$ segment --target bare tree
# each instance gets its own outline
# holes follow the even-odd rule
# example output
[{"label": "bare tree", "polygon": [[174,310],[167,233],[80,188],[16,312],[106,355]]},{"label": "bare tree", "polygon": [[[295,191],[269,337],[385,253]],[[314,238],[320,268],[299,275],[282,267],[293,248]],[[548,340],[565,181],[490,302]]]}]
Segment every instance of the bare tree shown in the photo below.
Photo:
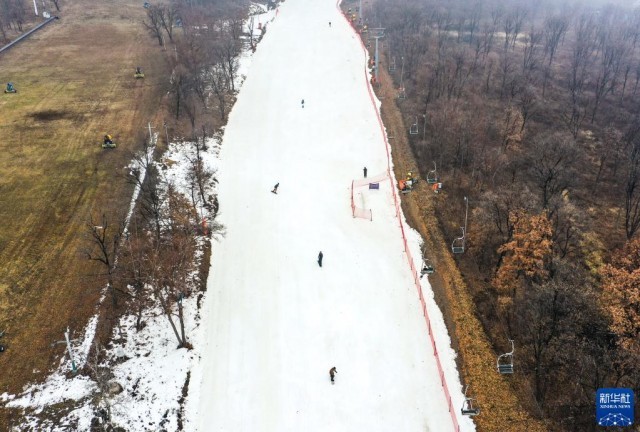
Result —
[{"label": "bare tree", "polygon": [[606,93],[613,91],[622,60],[628,56],[630,50],[622,38],[617,37],[610,32],[603,32],[605,35],[605,40],[603,44],[600,64],[598,70],[598,74],[595,80],[595,85],[594,94],[595,92],[594,104],[591,117],[591,123],[594,122],[598,108],[602,99]]},{"label": "bare tree", "polygon": [[251,16],[247,25],[248,38],[249,42],[250,48],[254,53],[256,49],[256,43],[254,39],[254,35],[255,23],[254,16]]},{"label": "bare tree", "polygon": [[575,106],[579,97],[582,93],[584,89],[584,85],[587,78],[587,69],[590,63],[594,53],[595,43],[595,36],[594,23],[592,18],[589,14],[584,14],[579,18],[576,30],[576,41],[573,48],[570,72],[568,83],[573,105]]},{"label": "bare tree", "polygon": [[101,263],[105,269],[107,278],[107,286],[112,298],[112,304],[114,308],[118,306],[117,296],[117,292],[124,292],[115,288],[114,281],[114,275],[116,268],[116,261],[121,239],[125,230],[125,222],[122,218],[119,223],[113,224],[110,222],[107,216],[103,214],[100,221],[100,225],[96,224],[92,217],[87,225],[91,246],[84,252],[88,259]]},{"label": "bare tree", "polygon": [[219,114],[221,120],[225,120],[227,113],[228,94],[229,90],[227,85],[228,77],[224,68],[220,63],[211,66],[207,72],[211,90],[216,99]]},{"label": "bare tree", "polygon": [[[151,226],[157,241],[160,241],[162,227],[163,223],[162,218],[162,207],[166,197],[162,189],[162,185],[163,181],[157,166],[154,162],[147,142],[145,141],[143,150],[133,157],[139,167],[130,172],[128,179],[130,183],[135,185],[140,188],[140,192],[138,202],[138,210],[144,221]],[[143,178],[142,172],[145,173]]]},{"label": "bare tree", "polygon": [[560,300],[560,294],[568,288],[559,286],[553,281],[526,291],[516,301],[516,328],[521,336],[521,343],[526,346],[526,352],[525,361],[533,376],[534,392],[537,402],[544,406],[547,393],[552,381],[550,377],[554,360],[553,351],[558,344],[558,340],[562,334],[560,321],[569,313],[565,310],[566,304]]},{"label": "bare tree", "polygon": [[543,31],[545,56],[548,56],[548,60],[547,67],[545,68],[542,97],[546,96],[545,95],[548,80],[551,76],[551,66],[555,56],[558,46],[568,29],[568,19],[563,16],[556,16],[552,17],[548,17],[545,21]]},{"label": "bare tree", "polygon": [[504,17],[502,23],[502,27],[504,34],[504,39],[503,52],[506,53],[508,49],[508,47],[513,45],[511,44],[515,42],[515,23],[514,14],[510,13]]},{"label": "bare tree", "polygon": [[160,11],[159,15],[160,23],[162,27],[168,35],[170,41],[173,42],[173,30],[178,13],[175,5],[173,4],[168,5],[158,6]]},{"label": "bare tree", "polygon": [[551,134],[545,133],[534,138],[530,144],[527,160],[531,177],[540,192],[542,208],[549,209],[550,201],[559,194],[571,184],[573,177],[572,167],[575,160],[575,151],[569,138],[559,134]]},{"label": "bare tree", "polygon": [[538,108],[538,98],[536,94],[535,88],[532,86],[524,86],[521,92],[517,103],[520,109],[522,116],[522,124],[520,132],[522,133],[525,128],[527,123],[536,112]]},{"label": "bare tree", "polygon": [[543,36],[543,31],[536,31],[532,25],[528,34],[525,39],[525,45],[523,51],[523,74],[529,74],[538,68],[541,59],[539,58],[538,53]]},{"label": "bare tree", "polygon": [[112,416],[113,407],[114,403],[112,399],[114,383],[112,380],[114,376],[110,367],[103,361],[104,347],[95,342],[86,364],[89,374],[95,383],[96,387],[92,395],[92,403],[95,408],[95,415],[91,422],[91,431],[98,431],[110,432],[118,430],[113,423]]},{"label": "bare tree", "polygon": [[469,44],[473,44],[474,35],[476,32],[478,30],[481,16],[482,3],[476,2],[473,6],[470,15],[468,27],[470,32],[469,39]]},{"label": "bare tree", "polygon": [[207,135],[205,127],[203,125],[201,137],[194,137],[193,146],[194,154],[189,157],[190,166],[187,177],[191,183],[192,191],[197,190],[197,197],[192,193],[192,203],[195,209],[199,201],[207,209],[210,205],[208,198],[209,192],[211,188],[215,173],[207,167],[203,158],[203,154],[206,150],[206,139]]},{"label": "bare tree", "polygon": [[500,92],[500,99],[504,98],[507,87],[512,81],[512,75],[514,71],[515,67],[512,56],[505,49],[500,56],[500,77],[501,81]]},{"label": "bare tree", "polygon": [[192,348],[185,333],[183,307],[182,302],[192,291],[194,284],[191,278],[195,271],[195,264],[193,259],[195,247],[195,241],[193,235],[193,228],[196,223],[195,210],[170,184],[168,190],[168,229],[164,234],[161,242],[153,244],[149,250],[145,262],[147,266],[146,271],[148,283],[168,320],[178,342],[178,348]]},{"label": "bare tree", "polygon": [[625,187],[625,232],[628,240],[632,238],[640,226],[640,120],[636,119],[631,125],[624,137],[627,146],[628,152],[627,171]]},{"label": "bare tree", "polygon": [[214,53],[217,59],[220,59],[219,64],[226,75],[226,87],[233,92],[235,91],[235,82],[239,65],[238,62],[238,58],[242,48],[240,40],[235,38],[234,37],[232,32],[224,32],[216,45],[215,44]]},{"label": "bare tree", "polygon": [[138,225],[134,219],[132,223],[133,228],[127,237],[125,243],[126,247],[122,250],[122,266],[126,274],[125,279],[130,289],[132,297],[132,307],[134,308],[136,319],[135,327],[138,332],[146,326],[143,318],[145,310],[152,305],[151,296],[148,291],[147,278],[145,267],[145,259],[149,242],[144,231],[138,229]]},{"label": "bare tree", "polygon": [[160,46],[164,46],[164,40],[162,34],[163,26],[163,22],[166,18],[164,16],[164,12],[163,8],[155,5],[151,5],[147,10],[147,19],[142,21],[143,26],[148,30],[151,35],[157,39]]},{"label": "bare tree", "polygon": [[513,26],[512,49],[515,49],[516,43],[519,35],[522,31],[526,19],[527,19],[529,11],[520,5],[517,5],[515,9],[512,13]]}]

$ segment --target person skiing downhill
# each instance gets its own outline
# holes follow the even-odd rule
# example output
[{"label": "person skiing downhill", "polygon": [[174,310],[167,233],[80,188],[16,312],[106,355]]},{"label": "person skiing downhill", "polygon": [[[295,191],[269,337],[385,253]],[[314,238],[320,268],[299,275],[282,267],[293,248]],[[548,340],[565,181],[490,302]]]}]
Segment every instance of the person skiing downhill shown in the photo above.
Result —
[{"label": "person skiing downhill", "polygon": [[272,191],[271,192],[275,194],[277,194],[277,190],[279,186],[279,183],[276,183]]},{"label": "person skiing downhill", "polygon": [[337,370],[335,366],[331,368],[329,372],[330,376],[331,383],[334,384],[335,384],[335,375],[337,374]]},{"label": "person skiing downhill", "polygon": [[302,98],[301,103],[302,108],[304,108],[304,98],[303,100]]},{"label": "person skiing downhill", "polygon": [[323,254],[321,250],[318,255],[318,262],[317,260],[319,267],[322,267]]},{"label": "person skiing downhill", "polygon": [[367,169],[365,166],[363,169],[364,178],[368,177],[367,176]]}]

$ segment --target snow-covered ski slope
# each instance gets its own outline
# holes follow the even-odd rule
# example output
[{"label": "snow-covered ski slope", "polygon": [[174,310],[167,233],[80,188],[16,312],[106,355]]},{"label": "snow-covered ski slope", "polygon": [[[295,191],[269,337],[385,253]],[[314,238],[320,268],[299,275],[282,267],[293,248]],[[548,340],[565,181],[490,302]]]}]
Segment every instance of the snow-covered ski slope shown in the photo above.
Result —
[{"label": "snow-covered ski slope", "polygon": [[[385,143],[367,85],[366,60],[361,43],[332,0],[287,0],[279,9],[256,53],[227,125],[222,147],[219,178],[220,221],[227,226],[227,236],[213,245],[212,265],[203,312],[202,355],[192,374],[187,403],[187,430],[240,432],[329,431],[420,431],[445,432],[454,430],[413,278],[406,258],[392,194],[393,180],[380,182],[380,190],[359,189],[355,198],[373,210],[373,221],[352,218],[350,203],[351,180],[362,178],[362,168],[366,165],[370,177],[388,169]],[[461,431],[475,430],[472,421],[459,415],[463,397],[444,323],[433,302],[426,277],[422,281],[440,353]],[[419,236],[405,227],[413,255],[419,257]],[[337,367],[336,385],[330,385],[329,369]],[[322,269],[316,262],[319,250],[325,254]],[[279,182],[278,195],[269,192]]]}]

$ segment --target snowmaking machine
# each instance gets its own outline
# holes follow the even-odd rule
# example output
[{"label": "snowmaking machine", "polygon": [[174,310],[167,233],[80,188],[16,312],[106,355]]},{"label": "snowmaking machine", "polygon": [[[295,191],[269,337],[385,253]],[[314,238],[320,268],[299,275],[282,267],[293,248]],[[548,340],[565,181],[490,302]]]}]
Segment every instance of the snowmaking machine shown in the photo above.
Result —
[{"label": "snowmaking machine", "polygon": [[116,148],[117,144],[113,141],[113,139],[110,134],[105,134],[104,138],[103,139],[102,148],[105,149],[111,149]]},{"label": "snowmaking machine", "polygon": [[5,88],[4,93],[17,93],[17,91],[15,88],[14,84],[12,82],[8,82],[10,83],[7,83],[6,90]]},{"label": "snowmaking machine", "polygon": [[404,194],[408,193],[412,190],[413,190],[416,185],[418,182],[418,178],[414,178],[412,174],[412,172],[408,172],[407,175],[406,179],[402,179],[398,181],[398,188],[400,192]]}]

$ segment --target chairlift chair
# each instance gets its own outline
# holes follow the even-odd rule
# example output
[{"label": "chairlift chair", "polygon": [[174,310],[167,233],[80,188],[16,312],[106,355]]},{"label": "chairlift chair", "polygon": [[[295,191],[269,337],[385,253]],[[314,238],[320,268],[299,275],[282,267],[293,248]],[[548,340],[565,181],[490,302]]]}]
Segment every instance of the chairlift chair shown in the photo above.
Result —
[{"label": "chairlift chair", "polygon": [[452,251],[455,255],[456,254],[464,253],[465,249],[465,236],[464,227],[461,227],[462,231],[462,236],[454,239],[452,243]]},{"label": "chairlift chair", "polygon": [[464,395],[465,399],[461,408],[461,414],[463,415],[474,416],[479,414],[480,413],[480,409],[476,407],[473,406],[473,398],[467,397],[467,391],[469,386],[465,387]]},{"label": "chairlift chair", "polygon": [[[398,91],[398,99],[403,100],[406,98],[406,95],[404,87],[400,87]],[[417,125],[416,123],[416,127],[417,129]]]},{"label": "chairlift chair", "polygon": [[424,259],[422,265],[420,274],[420,278],[426,274],[429,275],[434,273],[435,271],[434,267],[430,263],[428,259]]},{"label": "chairlift chair", "polygon": [[412,135],[417,135],[418,133],[418,121],[416,116],[416,121],[411,126],[409,132]]},{"label": "chairlift chair", "polygon": [[434,161],[434,169],[428,172],[427,175],[427,183],[429,184],[433,184],[437,183],[439,179],[438,179],[436,167],[436,163]]},{"label": "chairlift chair", "polygon": [[500,374],[513,374],[514,372],[513,358],[514,348],[514,340],[509,340],[510,344],[511,342],[512,349],[510,352],[499,355],[497,359],[497,369]]},{"label": "chairlift chair", "polygon": [[389,65],[388,69],[391,73],[392,72],[396,70],[396,67],[395,58],[393,58]]}]

